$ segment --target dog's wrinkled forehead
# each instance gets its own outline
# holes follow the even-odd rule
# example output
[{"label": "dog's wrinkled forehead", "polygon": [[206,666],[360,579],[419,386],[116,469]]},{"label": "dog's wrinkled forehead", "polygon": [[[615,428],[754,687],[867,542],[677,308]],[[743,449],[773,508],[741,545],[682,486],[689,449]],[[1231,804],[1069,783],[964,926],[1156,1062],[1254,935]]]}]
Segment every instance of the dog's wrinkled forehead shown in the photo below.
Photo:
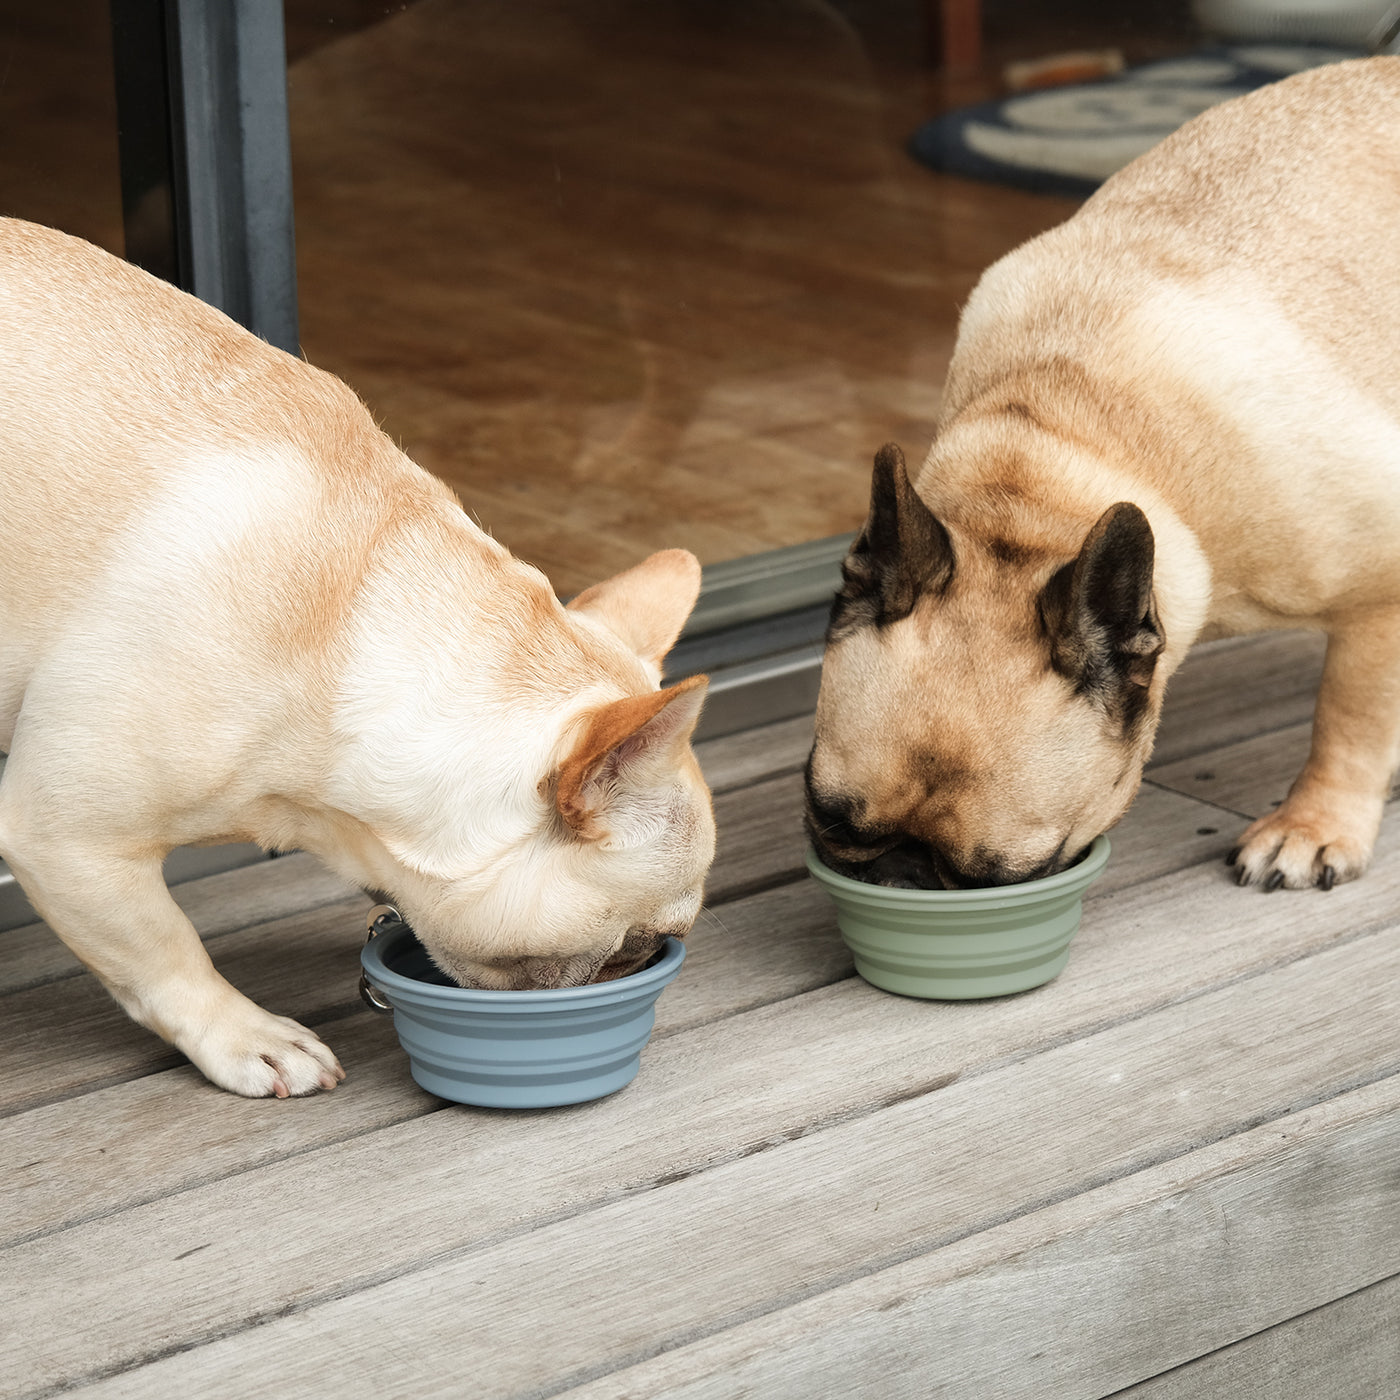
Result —
[{"label": "dog's wrinkled forehead", "polygon": [[945,791],[995,764],[1006,745],[1015,743],[1023,723],[1036,723],[1063,693],[1064,685],[1050,677],[1042,648],[1019,628],[996,627],[957,600],[940,600],[936,626],[930,617],[935,605],[924,601],[899,621],[850,628],[827,648],[818,703],[812,777],[890,813],[934,783]]},{"label": "dog's wrinkled forehead", "polygon": [[1165,644],[1154,598],[1154,538],[1148,519],[1135,504],[1120,501],[1103,511],[1084,536],[1064,540],[1062,527],[1043,539],[1004,537],[1005,524],[967,515],[955,538],[911,485],[900,449],[889,443],[876,456],[868,517],[842,566],[843,584],[833,604],[828,631],[828,669],[846,672],[843,686],[859,688],[861,676],[876,669],[883,693],[908,689],[897,678],[901,666],[916,665],[920,685],[947,693],[954,685],[970,691],[973,703],[988,689],[1004,698],[1022,706],[1039,673],[1049,670],[1119,723],[1125,735],[1146,715],[1156,664]]}]

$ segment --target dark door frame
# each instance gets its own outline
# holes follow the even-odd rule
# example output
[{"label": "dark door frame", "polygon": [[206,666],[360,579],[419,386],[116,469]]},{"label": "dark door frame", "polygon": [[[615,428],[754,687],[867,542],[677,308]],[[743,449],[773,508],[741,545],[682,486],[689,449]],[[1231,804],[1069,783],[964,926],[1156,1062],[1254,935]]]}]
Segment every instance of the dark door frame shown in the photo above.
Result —
[{"label": "dark door frame", "polygon": [[127,259],[210,303],[281,349],[299,355],[294,234],[283,0],[110,0],[117,96],[120,171]]}]

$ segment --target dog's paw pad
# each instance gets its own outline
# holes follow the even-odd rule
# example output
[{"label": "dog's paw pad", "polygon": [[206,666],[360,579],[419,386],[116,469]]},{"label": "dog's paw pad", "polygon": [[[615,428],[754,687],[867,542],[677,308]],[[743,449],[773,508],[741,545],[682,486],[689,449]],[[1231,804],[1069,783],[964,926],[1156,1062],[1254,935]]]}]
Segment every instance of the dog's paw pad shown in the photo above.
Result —
[{"label": "dog's paw pad", "polygon": [[1368,801],[1359,799],[1354,810],[1340,814],[1336,810],[1310,813],[1290,799],[1274,812],[1250,825],[1226,861],[1234,868],[1238,885],[1254,885],[1266,892],[1316,887],[1325,890],[1359,877],[1368,865],[1380,812],[1371,813]]},{"label": "dog's paw pad", "polygon": [[198,1045],[180,1047],[214,1084],[246,1097],[297,1097],[333,1088],[346,1076],[334,1054],[319,1038],[292,1019],[270,1015],[255,1007],[256,1016],[241,1018],[238,1024],[223,1024],[203,1034]]}]

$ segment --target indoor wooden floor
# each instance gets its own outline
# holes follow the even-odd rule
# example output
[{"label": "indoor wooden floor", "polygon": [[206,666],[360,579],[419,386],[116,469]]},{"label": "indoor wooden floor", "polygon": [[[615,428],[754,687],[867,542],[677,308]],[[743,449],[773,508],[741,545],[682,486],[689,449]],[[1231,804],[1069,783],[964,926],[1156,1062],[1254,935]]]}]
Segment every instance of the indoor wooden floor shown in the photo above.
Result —
[{"label": "indoor wooden floor", "polygon": [[389,1022],[360,1007],[355,990],[365,902],[295,855],[178,887],[221,970],[252,996],[315,1027],[341,1055],[349,1076],[332,1094],[297,1101],[243,1101],[216,1090],[126,1017],[41,925],[0,937],[0,1396],[399,1399],[417,1396],[841,1400],[1385,1400],[1400,1372],[1400,920],[1400,813],[1390,812],[1366,878],[1328,893],[1238,890],[1221,860],[1243,823],[1281,798],[1306,749],[1319,639],[1283,634],[1198,649],[1174,681],[1156,758],[1058,980],[1025,995],[979,1003],[930,1003],[883,994],[854,976],[825,895],[803,874],[799,799],[808,717],[703,745],[722,835],[707,904],[633,1085],[593,1105],[523,1113],[448,1105],[415,1088]]},{"label": "indoor wooden floor", "polygon": [[[1138,58],[1190,42],[1165,0],[1127,10],[1098,1],[989,4],[986,71],[951,83],[926,61],[925,0],[834,4],[824,0],[414,0],[287,0],[302,341],[307,358],[350,381],[409,454],[448,481],[484,526],[569,593],[663,545],[688,545],[707,563],[853,530],[864,517],[872,452],[893,438],[917,461],[927,447],[959,308],[981,270],[1005,250],[1072,213],[1073,203],[933,174],[904,154],[906,138],[929,114],[995,92],[1001,62],[1079,44],[1116,43]],[[53,8],[0,0],[6,81],[0,88],[0,210],[51,223],[121,251],[106,3],[78,0]]]}]

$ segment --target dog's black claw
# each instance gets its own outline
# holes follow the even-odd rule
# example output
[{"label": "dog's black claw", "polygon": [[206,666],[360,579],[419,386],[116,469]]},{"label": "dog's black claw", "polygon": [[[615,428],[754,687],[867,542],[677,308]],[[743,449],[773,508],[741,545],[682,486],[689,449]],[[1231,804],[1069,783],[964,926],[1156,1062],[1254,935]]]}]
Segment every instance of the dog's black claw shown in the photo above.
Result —
[{"label": "dog's black claw", "polygon": [[1225,858],[1225,864],[1230,867],[1235,866],[1237,860],[1242,850],[1242,846],[1237,846],[1232,848]]},{"label": "dog's black claw", "polygon": [[1246,866],[1239,866],[1236,871],[1236,884],[1241,887],[1249,884],[1249,874]]},{"label": "dog's black claw", "polygon": [[1274,870],[1265,882],[1264,886],[1265,892],[1271,892],[1275,891],[1283,885],[1285,877],[1282,872]]},{"label": "dog's black claw", "polygon": [[1319,882],[1320,889],[1331,891],[1336,882],[1336,870],[1329,864],[1324,866]]}]

